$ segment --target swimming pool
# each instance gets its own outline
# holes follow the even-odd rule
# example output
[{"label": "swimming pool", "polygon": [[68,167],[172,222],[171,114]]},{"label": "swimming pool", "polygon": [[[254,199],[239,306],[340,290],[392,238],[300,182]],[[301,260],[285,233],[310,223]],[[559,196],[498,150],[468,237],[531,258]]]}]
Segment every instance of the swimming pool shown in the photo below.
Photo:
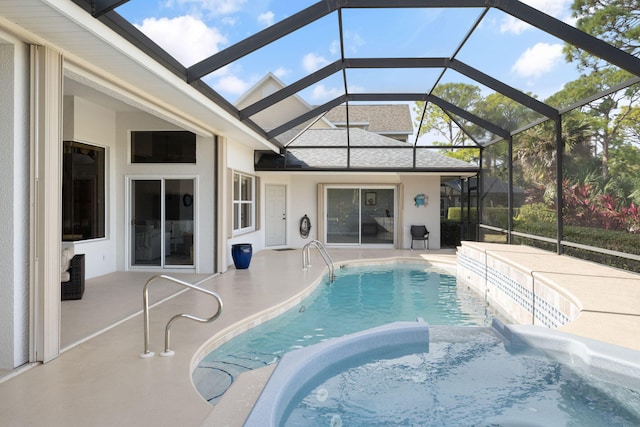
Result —
[{"label": "swimming pool", "polygon": [[434,267],[426,262],[408,261],[381,262],[367,265],[349,264],[336,270],[335,281],[330,284],[327,277],[311,295],[299,305],[283,314],[250,330],[223,344],[199,362],[193,373],[193,380],[197,389],[205,399],[214,404],[241,373],[276,363],[286,352],[373,327],[400,320],[413,321],[420,317],[430,324],[447,325],[489,325],[494,317],[499,316],[475,292],[465,287],[457,286],[455,277],[443,269]]},{"label": "swimming pool", "polygon": [[292,426],[372,426],[405,425],[436,426],[449,425],[500,426],[640,426],[640,375],[639,352],[536,326],[512,325],[506,326],[495,320],[494,327],[429,326],[423,322],[396,322],[287,353],[276,368],[246,421],[245,427]]}]

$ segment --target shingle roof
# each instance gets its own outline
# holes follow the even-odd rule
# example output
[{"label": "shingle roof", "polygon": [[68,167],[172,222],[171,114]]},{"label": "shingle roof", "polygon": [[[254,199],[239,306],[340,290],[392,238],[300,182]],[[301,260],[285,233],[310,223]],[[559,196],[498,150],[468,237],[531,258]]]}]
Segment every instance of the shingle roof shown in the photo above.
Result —
[{"label": "shingle roof", "polygon": [[[413,134],[413,127],[410,110],[408,104],[372,104],[368,105],[349,105],[349,123],[368,123],[368,129],[370,132],[383,133],[392,133]],[[328,111],[325,117],[334,124],[346,124],[346,105],[340,105]]]},{"label": "shingle roof", "polygon": [[[289,152],[303,167],[322,168],[413,168],[414,145],[359,129],[350,129],[349,135],[350,159],[347,163],[347,129],[309,129],[300,135],[288,148]],[[477,170],[477,165],[439,154],[436,150],[418,147],[416,151],[416,168],[425,168],[437,170]],[[321,148],[301,148],[303,147],[323,147]]]}]

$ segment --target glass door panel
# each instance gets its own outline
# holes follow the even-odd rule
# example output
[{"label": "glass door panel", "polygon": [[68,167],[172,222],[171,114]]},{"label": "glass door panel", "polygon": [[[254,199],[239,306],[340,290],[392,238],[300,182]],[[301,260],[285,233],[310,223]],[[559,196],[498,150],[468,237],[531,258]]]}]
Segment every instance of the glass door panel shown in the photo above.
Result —
[{"label": "glass door panel", "polygon": [[194,253],[194,200],[193,196],[194,192],[194,181],[191,179],[167,179],[165,182],[165,229],[169,236],[169,244],[165,251],[165,265],[193,265]]},{"label": "glass door panel", "polygon": [[360,205],[360,192],[358,189],[336,188],[331,188],[327,190],[327,243],[337,243],[356,244],[360,243],[360,213],[359,209]]},{"label": "glass door panel", "polygon": [[161,202],[162,180],[133,180],[131,188],[132,222],[131,239],[131,265],[140,266],[160,266],[162,261],[162,252],[163,238],[162,240]]},{"label": "glass door panel", "polygon": [[362,189],[361,206],[361,243],[366,244],[393,244],[394,240],[394,216],[394,189],[373,189]]},{"label": "glass door panel", "polygon": [[157,267],[178,266],[192,266],[194,262],[194,179],[142,179],[131,181],[131,215],[132,219],[131,242],[131,258],[130,262],[132,266],[153,266]]}]

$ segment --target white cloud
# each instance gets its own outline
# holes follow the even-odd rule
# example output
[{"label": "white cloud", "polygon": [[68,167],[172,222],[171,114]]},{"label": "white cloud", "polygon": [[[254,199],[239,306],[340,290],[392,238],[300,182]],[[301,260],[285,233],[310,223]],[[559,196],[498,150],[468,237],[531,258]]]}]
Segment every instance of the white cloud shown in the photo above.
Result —
[{"label": "white cloud", "polygon": [[250,84],[233,75],[227,75],[217,80],[213,88],[219,92],[231,94],[238,95],[244,94],[248,89]]},{"label": "white cloud", "polygon": [[290,74],[290,70],[281,66],[274,71],[273,72],[274,75],[280,79],[281,79],[289,74]]},{"label": "white cloud", "polygon": [[345,50],[353,54],[358,52],[359,48],[365,44],[364,39],[358,33],[351,31],[346,31],[344,36]]},{"label": "white cloud", "polygon": [[269,11],[267,12],[261,13],[257,18],[258,23],[259,23],[266,27],[273,25],[275,16],[273,12]]},{"label": "white cloud", "polygon": [[185,66],[190,66],[219,51],[220,45],[226,43],[228,39],[216,29],[208,27],[203,21],[192,16],[186,15],[173,18],[147,18],[137,27],[146,35],[154,41]]},{"label": "white cloud", "polygon": [[308,53],[303,57],[302,64],[304,70],[309,73],[316,71],[330,62],[327,59],[319,55],[312,53]]},{"label": "white cloud", "polygon": [[572,0],[521,0],[526,4],[537,9],[542,11],[550,15],[555,17],[559,17],[565,10],[567,10],[572,2]]},{"label": "white cloud", "polygon": [[335,56],[340,54],[340,44],[339,40],[333,40],[329,48],[330,53]]},{"label": "white cloud", "polygon": [[562,44],[556,44],[538,43],[527,50],[521,55],[513,66],[511,70],[522,76],[537,78],[552,70],[562,58],[562,52],[563,48]]},{"label": "white cloud", "polygon": [[532,26],[512,16],[507,16],[509,17],[505,17],[500,25],[500,33],[510,33],[519,34]]},{"label": "white cloud", "polygon": [[204,11],[215,16],[226,15],[238,12],[247,0],[174,0],[170,3],[176,3],[181,6],[185,6],[191,9],[193,14],[198,12],[196,11]]},{"label": "white cloud", "polygon": [[222,18],[221,21],[224,25],[232,27],[233,26],[235,26],[238,21],[236,18],[230,16],[226,16]]},{"label": "white cloud", "polygon": [[314,86],[311,93],[312,100],[315,102],[319,102],[328,101],[337,97],[343,94],[342,90],[336,88],[330,89],[326,88],[323,84],[319,84]]},{"label": "white cloud", "polygon": [[[366,44],[365,40],[359,35],[361,34],[351,31],[345,31],[344,38],[345,54],[353,54],[357,53],[360,47]],[[340,54],[340,44],[339,40],[333,40],[329,48],[330,53],[335,56]]]},{"label": "white cloud", "polygon": [[[570,19],[569,6],[572,0],[524,0],[522,1],[530,6],[558,19]],[[519,34],[532,26],[512,16],[506,16],[502,21],[500,25],[500,31],[503,33],[510,33]]]}]

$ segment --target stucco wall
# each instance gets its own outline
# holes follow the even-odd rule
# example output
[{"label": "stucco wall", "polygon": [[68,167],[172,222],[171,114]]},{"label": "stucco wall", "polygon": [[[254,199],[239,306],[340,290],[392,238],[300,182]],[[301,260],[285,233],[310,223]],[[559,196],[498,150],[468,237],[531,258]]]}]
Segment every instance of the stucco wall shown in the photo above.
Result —
[{"label": "stucco wall", "polygon": [[116,270],[116,255],[118,251],[117,242],[115,206],[111,201],[115,200],[116,189],[113,184],[116,170],[114,154],[115,148],[116,113],[113,111],[78,97],[65,97],[64,104],[64,125],[63,136],[65,140],[72,140],[106,148],[105,183],[106,183],[105,200],[107,209],[106,216],[106,238],[75,242],[65,242],[62,246],[73,246],[75,254],[85,254],[85,279],[100,276]]},{"label": "stucco wall", "polygon": [[[214,200],[216,187],[215,178],[215,149],[214,138],[210,136],[196,135],[197,164],[132,164],[129,159],[130,143],[130,132],[137,130],[183,130],[178,127],[144,112],[115,112],[81,98],[65,99],[65,138],[107,147],[107,190],[106,194],[107,220],[106,238],[67,244],[74,246],[75,253],[85,253],[86,279],[117,271],[127,270],[130,253],[127,222],[130,208],[128,197],[128,178],[162,178],[195,179],[196,188],[194,193],[195,217],[194,241],[195,267],[198,273],[213,273],[215,248],[215,216],[225,210],[216,211]],[[231,156],[233,164],[249,174],[253,169],[253,151],[248,149],[234,149]]]},{"label": "stucco wall", "polygon": [[[432,249],[440,249],[440,176],[403,175],[402,180],[404,187],[403,220],[403,228],[402,232],[405,237],[404,241],[403,248],[409,248],[411,244],[410,233],[410,225],[425,225],[430,232],[429,239],[429,247]],[[423,206],[417,206],[414,200],[417,194],[424,194],[428,199],[428,203]],[[421,243],[416,242],[415,247],[422,248]]]},{"label": "stucco wall", "polygon": [[[221,213],[226,213],[229,217],[226,222],[228,230],[224,230],[225,235],[220,238],[226,238],[226,266],[233,265],[231,250],[233,244],[242,243],[247,243],[251,244],[254,252],[261,251],[264,247],[264,209],[259,207],[259,227],[255,231],[236,235],[232,234],[233,220],[231,204],[233,203],[233,196],[232,192],[233,180],[229,175],[229,181],[226,188],[222,188],[219,203],[222,208]],[[227,153],[226,164],[228,168],[227,172],[239,172],[260,178],[254,171],[254,152],[251,148],[234,141],[228,141],[227,146]],[[261,178],[255,192],[259,193],[258,200],[264,201],[264,183]],[[264,207],[263,202],[259,206]]]},{"label": "stucco wall", "polygon": [[[323,236],[318,235],[320,228],[317,224],[324,219],[318,217],[317,207],[318,193],[318,184],[338,185],[342,184],[365,185],[399,185],[403,192],[398,198],[402,204],[398,210],[398,214],[402,219],[402,227],[397,230],[399,234],[396,240],[402,248],[410,248],[409,227],[413,224],[425,224],[430,231],[430,248],[435,249],[439,248],[440,238],[439,196],[440,186],[440,177],[433,175],[360,174],[295,174],[285,175],[273,173],[261,173],[261,186],[277,183],[287,185],[287,245],[293,247],[301,247],[313,239],[323,240]],[[305,240],[299,235],[299,221],[305,214],[310,218],[312,227],[309,237]],[[414,196],[422,193],[429,197],[429,205],[422,207],[415,207]]]},{"label": "stucco wall", "polygon": [[116,166],[114,184],[116,188],[113,206],[116,219],[116,236],[118,251],[116,263],[118,270],[125,270],[128,264],[129,240],[126,235],[127,229],[126,220],[129,216],[130,204],[127,199],[129,182],[126,178],[157,178],[196,179],[194,197],[194,251],[195,257],[194,262],[198,273],[214,273],[215,234],[214,219],[216,214],[214,201],[215,191],[215,147],[214,138],[210,136],[196,135],[196,164],[132,164],[129,160],[130,132],[136,130],[183,130],[167,122],[142,112],[135,113],[118,113],[116,123],[116,151],[115,162]]},{"label": "stucco wall", "polygon": [[85,253],[85,261],[86,279],[118,271],[122,271],[128,268],[127,258],[130,251],[126,223],[130,206],[127,196],[127,177],[196,179],[194,199],[197,230],[194,230],[195,264],[198,272],[213,273],[215,233],[214,188],[214,141],[212,137],[197,136],[197,165],[179,164],[131,164],[129,158],[130,132],[136,130],[182,130],[174,125],[143,112],[123,112],[119,113],[77,97],[65,99],[65,138],[100,146],[106,147],[106,191],[107,221],[105,238],[64,244],[73,246],[75,253]]}]

